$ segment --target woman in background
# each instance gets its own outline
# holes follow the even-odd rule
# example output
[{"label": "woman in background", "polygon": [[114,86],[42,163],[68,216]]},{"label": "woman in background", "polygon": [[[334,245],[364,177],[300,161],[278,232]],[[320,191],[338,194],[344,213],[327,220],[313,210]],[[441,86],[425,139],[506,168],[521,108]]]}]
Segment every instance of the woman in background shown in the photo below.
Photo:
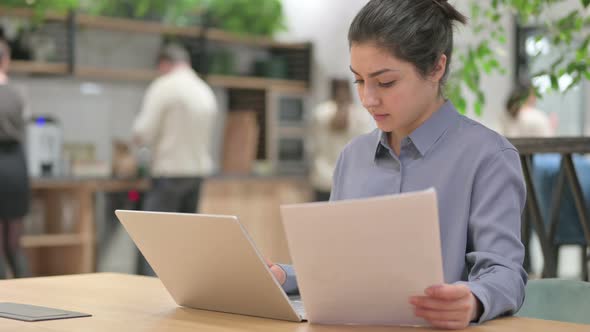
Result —
[{"label": "woman in background", "polygon": [[23,232],[23,217],[27,214],[29,207],[30,191],[27,168],[22,144],[24,139],[25,130],[24,113],[25,103],[21,95],[8,82],[7,72],[10,62],[10,49],[4,40],[0,40],[0,278],[6,278],[7,275],[5,257],[9,267],[15,277],[24,277],[29,275],[27,261],[19,241]]},{"label": "woman in background", "polygon": [[374,126],[371,119],[362,108],[356,106],[353,101],[349,80],[333,79],[331,83],[331,99],[319,105],[312,115],[311,132],[309,143],[312,161],[310,181],[315,192],[315,201],[329,201],[333,174],[340,153],[349,141],[355,137],[373,130]]},{"label": "woman in background", "polygon": [[536,108],[536,96],[533,88],[530,83],[518,84],[511,93],[506,102],[506,109],[507,113],[503,115],[502,124],[502,134],[507,137],[549,137],[554,135],[554,128],[547,114]]}]

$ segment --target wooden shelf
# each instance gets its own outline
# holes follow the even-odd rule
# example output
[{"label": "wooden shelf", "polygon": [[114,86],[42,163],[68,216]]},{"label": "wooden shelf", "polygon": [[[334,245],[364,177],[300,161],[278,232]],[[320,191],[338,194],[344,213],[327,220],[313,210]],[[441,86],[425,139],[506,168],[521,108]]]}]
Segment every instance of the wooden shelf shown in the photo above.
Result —
[{"label": "wooden shelf", "polygon": [[[76,15],[76,24],[81,27],[120,31],[125,31],[139,33],[160,34],[193,37],[200,37],[202,32],[202,27],[180,27],[154,22],[132,19],[118,18],[80,14]],[[279,42],[271,38],[236,34],[217,29],[207,29],[206,38],[212,41],[230,43],[235,43],[249,46],[279,48],[290,49],[298,49],[303,50],[310,46],[308,43],[289,43]],[[25,8],[10,8],[0,6],[0,16],[9,16],[27,18],[31,18],[35,16],[34,10]],[[66,21],[66,15],[49,11],[44,14],[44,20],[61,21]]]},{"label": "wooden shelf", "polygon": [[43,74],[62,75],[66,75],[68,72],[67,64],[63,63],[49,63],[45,62],[23,61],[12,61],[10,65],[10,73],[33,74]]},{"label": "wooden shelf", "polygon": [[[308,90],[307,82],[290,80],[262,78],[258,77],[224,76],[225,75],[208,75],[206,81],[214,87],[227,88],[268,90],[284,92],[299,93],[306,93]],[[76,77],[91,79],[101,79],[131,81],[150,81],[157,77],[157,73],[151,70],[133,69],[112,69],[93,67],[81,67],[76,69]]]},{"label": "wooden shelf", "polygon": [[92,192],[111,192],[135,190],[144,191],[150,188],[150,181],[146,179],[105,179],[63,178],[52,179],[38,178],[34,178],[31,182],[31,186],[33,190],[62,190],[66,191],[71,190],[78,190],[82,189],[91,191]]},{"label": "wooden shelf", "polygon": [[[212,86],[224,88],[251,89],[267,90],[284,92],[299,93],[306,93],[308,90],[307,82],[301,81],[255,77],[211,75],[206,78]],[[157,77],[157,71],[141,69],[119,69],[83,66],[75,69],[75,77],[87,79],[149,82]],[[29,73],[43,74],[64,75],[68,75],[67,65],[60,63],[43,63],[23,61],[12,61],[10,70],[11,72],[24,74]]]},{"label": "wooden shelf", "polygon": [[82,66],[75,69],[75,76],[79,78],[92,79],[121,80],[119,81],[150,81],[156,78],[157,74],[154,70],[134,69],[119,69],[95,67]]},{"label": "wooden shelf", "polygon": [[[25,8],[14,8],[10,7],[0,6],[0,16],[7,16],[25,18],[31,18],[35,17],[36,13],[33,9]],[[65,21],[67,17],[65,14],[52,11],[48,11],[43,14],[43,19],[46,21]]]},{"label": "wooden shelf", "polygon": [[[180,27],[153,22],[129,19],[87,15],[81,14],[77,16],[77,24],[83,27],[143,33],[162,34],[190,37],[200,37],[202,33],[202,27]],[[254,36],[240,35],[228,32],[218,29],[207,29],[205,37],[211,41],[231,43],[235,43],[252,46],[292,49],[306,49],[309,45],[305,43],[285,43],[276,41],[270,38]]]},{"label": "wooden shelf", "polygon": [[228,88],[247,89],[267,89],[272,91],[276,91],[298,93],[306,93],[308,89],[307,81],[300,81],[251,77],[228,76],[218,75],[211,75],[207,77],[207,81],[213,86]]},{"label": "wooden shelf", "polygon": [[81,245],[85,243],[84,237],[80,234],[47,234],[43,235],[26,235],[21,238],[21,243],[24,248],[49,247],[64,246],[72,246]]},{"label": "wooden shelf", "polygon": [[303,50],[309,47],[309,43],[291,43],[279,42],[270,38],[244,35],[239,35],[221,30],[217,29],[208,29],[206,36],[210,41],[224,42],[228,43],[241,44],[249,46],[268,47],[275,48],[294,49]]}]

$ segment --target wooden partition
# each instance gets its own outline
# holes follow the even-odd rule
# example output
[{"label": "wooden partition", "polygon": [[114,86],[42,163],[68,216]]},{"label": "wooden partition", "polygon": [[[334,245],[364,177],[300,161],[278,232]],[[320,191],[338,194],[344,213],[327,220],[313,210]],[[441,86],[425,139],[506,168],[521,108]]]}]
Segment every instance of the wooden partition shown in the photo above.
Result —
[{"label": "wooden partition", "polygon": [[201,193],[201,200],[199,208],[199,212],[203,213],[236,215],[245,227],[261,253],[276,262],[285,263],[291,262],[287,244],[281,220],[279,208],[281,204],[309,202],[312,197],[311,189],[305,178],[292,178],[227,177],[209,179],[204,183]]}]

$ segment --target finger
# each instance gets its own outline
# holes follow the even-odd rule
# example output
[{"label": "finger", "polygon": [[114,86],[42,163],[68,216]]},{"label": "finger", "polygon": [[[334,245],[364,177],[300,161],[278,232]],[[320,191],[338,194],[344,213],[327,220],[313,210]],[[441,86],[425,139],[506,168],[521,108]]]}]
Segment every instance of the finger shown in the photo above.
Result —
[{"label": "finger", "polygon": [[417,317],[423,318],[429,321],[467,321],[469,320],[467,316],[466,312],[460,311],[444,311],[428,310],[417,308],[413,311]]},{"label": "finger", "polygon": [[462,285],[436,285],[438,286],[433,286],[426,289],[425,293],[427,296],[441,300],[445,300],[449,301],[458,300],[467,297],[471,294],[469,287]]},{"label": "finger", "polygon": [[425,296],[410,297],[410,303],[415,306],[421,309],[431,310],[446,311],[467,311],[470,309],[470,305],[468,297],[459,300],[451,301],[441,300]]},{"label": "finger", "polygon": [[271,260],[265,257],[264,258],[265,262],[269,268],[273,266],[274,265]]},{"label": "finger", "polygon": [[433,321],[429,321],[429,322],[433,327],[441,329],[452,330],[458,330],[467,328],[470,324],[468,322],[450,321],[441,321],[431,320]]}]

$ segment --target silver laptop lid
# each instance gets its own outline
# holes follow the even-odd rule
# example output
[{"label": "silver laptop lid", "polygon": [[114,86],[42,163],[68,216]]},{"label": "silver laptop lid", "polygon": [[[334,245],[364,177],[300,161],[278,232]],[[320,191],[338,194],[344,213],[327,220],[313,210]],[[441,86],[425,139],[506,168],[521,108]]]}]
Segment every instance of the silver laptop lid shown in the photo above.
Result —
[{"label": "silver laptop lid", "polygon": [[170,294],[179,305],[194,308],[263,317],[294,321],[300,321],[282,288],[274,278],[252,242],[236,217],[226,216],[129,211],[119,210],[115,213],[137,246],[146,258]]}]

